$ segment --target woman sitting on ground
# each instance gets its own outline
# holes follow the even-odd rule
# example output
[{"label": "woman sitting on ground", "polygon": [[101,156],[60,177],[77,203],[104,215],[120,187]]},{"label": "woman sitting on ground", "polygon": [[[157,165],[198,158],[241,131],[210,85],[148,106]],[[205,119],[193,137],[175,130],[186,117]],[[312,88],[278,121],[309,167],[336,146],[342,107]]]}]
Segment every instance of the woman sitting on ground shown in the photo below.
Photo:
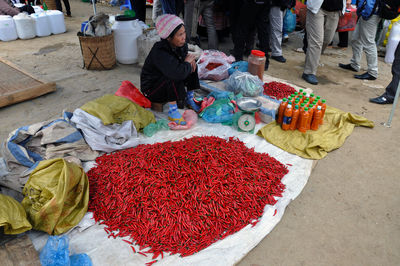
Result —
[{"label": "woman sitting on ground", "polygon": [[[148,98],[153,103],[164,103],[168,102],[169,106],[168,119],[182,125],[187,124],[178,110],[177,102],[186,102],[189,106],[197,112],[200,107],[194,102],[193,95],[193,90],[200,88],[195,59],[194,55],[188,54],[188,46],[185,41],[186,37],[185,29],[183,21],[177,16],[170,14],[165,14],[158,18],[156,24],[156,29],[162,41],[155,43],[145,61],[141,74],[141,90],[144,96]],[[185,85],[188,88],[186,93]]]}]

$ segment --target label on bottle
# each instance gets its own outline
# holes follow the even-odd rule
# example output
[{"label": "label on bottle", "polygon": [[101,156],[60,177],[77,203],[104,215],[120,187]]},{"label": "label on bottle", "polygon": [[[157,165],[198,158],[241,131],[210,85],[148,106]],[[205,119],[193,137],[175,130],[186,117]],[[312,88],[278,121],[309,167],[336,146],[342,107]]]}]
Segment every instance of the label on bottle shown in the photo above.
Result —
[{"label": "label on bottle", "polygon": [[286,124],[291,124],[292,118],[293,117],[289,117],[285,116],[283,118],[283,123]]}]

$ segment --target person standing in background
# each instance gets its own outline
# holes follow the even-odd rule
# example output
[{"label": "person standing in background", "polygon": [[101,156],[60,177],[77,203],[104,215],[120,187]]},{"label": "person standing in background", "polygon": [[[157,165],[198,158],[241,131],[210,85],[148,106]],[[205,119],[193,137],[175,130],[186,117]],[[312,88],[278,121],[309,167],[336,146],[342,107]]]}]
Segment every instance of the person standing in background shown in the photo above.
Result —
[{"label": "person standing in background", "polygon": [[347,5],[351,5],[351,0],[307,0],[307,17],[306,21],[307,41],[308,42],[306,56],[304,71],[302,77],[307,82],[314,85],[318,84],[316,74],[319,63],[320,57],[333,38],[337,28],[340,14],[344,14]]},{"label": "person standing in background", "polygon": [[392,104],[394,100],[396,92],[398,88],[400,77],[400,46],[398,43],[395,53],[395,57],[392,66],[392,79],[389,85],[387,86],[385,91],[381,96],[374,98],[369,99],[370,102],[378,104]]},{"label": "person standing in background", "polygon": [[[240,14],[240,12],[244,3],[244,0],[231,0],[228,2],[229,8],[228,6],[229,12],[229,16],[230,30],[232,38],[232,42],[235,44],[238,33],[238,18]],[[244,55],[246,56],[250,55],[251,51],[254,47],[255,37],[256,33],[255,31],[255,27],[249,31],[247,36],[245,38],[245,46]],[[229,51],[233,54],[233,50]]]},{"label": "person standing in background", "polygon": [[377,49],[375,39],[377,27],[381,19],[377,13],[376,6],[377,0],[365,0],[363,1],[359,1],[357,7],[357,13],[359,17],[355,30],[352,36],[352,45],[353,55],[349,64],[345,64],[339,63],[339,67],[348,70],[356,72],[360,71],[360,63],[363,51],[365,52],[367,61],[368,71],[360,75],[354,75],[354,78],[366,80],[376,80],[378,76],[378,62]]},{"label": "person standing in background", "polygon": [[200,47],[199,37],[197,35],[197,29],[199,17],[200,13],[203,18],[207,28],[208,42],[208,49],[218,49],[218,38],[215,25],[214,14],[214,0],[185,0],[185,17],[184,19],[187,30],[187,40],[189,43],[192,42]]},{"label": "person standing in background", "polygon": [[[67,17],[71,17],[71,10],[69,0],[63,0],[66,11],[66,15]],[[57,10],[61,11],[61,12],[63,11],[62,8],[61,0],[55,0]]]},{"label": "person standing in background", "polygon": [[269,17],[271,29],[270,34],[270,40],[271,58],[279,62],[284,63],[287,61],[282,55],[282,47],[281,49],[282,42],[282,38],[283,20],[286,10],[295,7],[296,1],[294,0],[271,0],[271,7]]},{"label": "person standing in background", "polygon": [[269,42],[269,35],[268,31],[269,25],[269,20],[270,0],[244,0],[244,2],[239,15],[236,28],[237,28],[237,32],[235,35],[233,55],[237,61],[242,61],[245,49],[246,40],[252,30],[256,27],[259,41],[259,49],[265,53],[266,57],[265,70],[267,70],[269,66],[268,52]]}]

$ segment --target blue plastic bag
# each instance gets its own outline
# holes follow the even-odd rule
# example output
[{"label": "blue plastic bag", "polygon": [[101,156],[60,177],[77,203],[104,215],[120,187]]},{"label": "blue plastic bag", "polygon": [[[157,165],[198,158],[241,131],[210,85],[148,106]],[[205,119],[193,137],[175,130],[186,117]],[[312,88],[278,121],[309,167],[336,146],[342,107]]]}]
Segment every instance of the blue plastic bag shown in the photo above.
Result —
[{"label": "blue plastic bag", "polygon": [[283,22],[283,32],[288,33],[290,33],[294,31],[296,26],[296,14],[290,9],[288,9],[284,17]]},{"label": "blue plastic bag", "polygon": [[90,258],[87,254],[75,254],[69,257],[69,240],[66,234],[62,236],[49,236],[48,240],[40,253],[40,261],[43,266],[92,266],[92,262]]},{"label": "blue plastic bag", "polygon": [[43,266],[59,266],[70,265],[69,251],[68,246],[69,248],[69,241],[67,235],[61,236],[49,236],[47,241],[40,254],[40,261]]},{"label": "blue plastic bag", "polygon": [[70,257],[70,265],[73,266],[92,266],[92,262],[90,258],[87,254],[75,254],[71,256]]},{"label": "blue plastic bag", "polygon": [[243,72],[248,72],[248,62],[246,61],[238,61],[240,62],[235,62],[231,64],[231,68],[228,69],[228,74],[231,75],[237,70]]}]

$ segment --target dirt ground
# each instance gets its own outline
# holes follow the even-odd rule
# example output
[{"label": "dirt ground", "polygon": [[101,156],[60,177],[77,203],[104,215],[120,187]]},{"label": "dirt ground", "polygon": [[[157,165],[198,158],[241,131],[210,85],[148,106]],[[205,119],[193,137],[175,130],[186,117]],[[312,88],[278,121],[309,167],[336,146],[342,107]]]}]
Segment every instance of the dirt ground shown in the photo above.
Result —
[{"label": "dirt ground", "polygon": [[[283,47],[285,56],[288,60],[285,65],[272,60],[267,74],[287,80],[296,85],[310,87],[318,94],[327,99],[328,104],[343,110],[364,116],[375,122],[375,129],[357,127],[341,148],[330,153],[316,165],[305,188],[299,197],[289,205],[282,220],[266,238],[237,265],[243,266],[274,265],[400,265],[400,167],[399,161],[400,111],[398,107],[390,129],[385,127],[380,123],[387,121],[392,105],[382,106],[369,103],[368,98],[379,96],[391,79],[390,66],[383,62],[383,58],[379,58],[379,78],[375,81],[360,81],[353,78],[353,74],[337,67],[339,62],[347,63],[351,56],[351,48],[344,50],[328,49],[321,59],[322,66],[318,70],[319,85],[315,86],[309,85],[301,79],[304,62],[304,54],[293,52],[294,48],[300,47],[301,35],[293,32],[288,43]],[[139,86],[140,67],[133,65],[119,65],[111,71],[88,71],[82,68],[82,59],[78,39],[76,35],[82,21],[86,20],[92,13],[91,5],[77,0],[70,0],[73,18],[66,18],[67,33],[41,38],[8,42],[0,42],[0,56],[27,70],[40,78],[57,83],[57,91],[35,99],[0,109],[0,141],[4,141],[10,132],[19,127],[60,116],[63,110],[73,110],[88,101],[108,93],[114,93],[122,81],[128,79]],[[120,9],[97,5],[97,11],[112,14],[118,13]],[[227,51],[233,46],[227,38],[221,44],[222,50]],[[364,57],[363,62],[364,72],[366,65]],[[151,10],[147,12],[149,19]]]}]

